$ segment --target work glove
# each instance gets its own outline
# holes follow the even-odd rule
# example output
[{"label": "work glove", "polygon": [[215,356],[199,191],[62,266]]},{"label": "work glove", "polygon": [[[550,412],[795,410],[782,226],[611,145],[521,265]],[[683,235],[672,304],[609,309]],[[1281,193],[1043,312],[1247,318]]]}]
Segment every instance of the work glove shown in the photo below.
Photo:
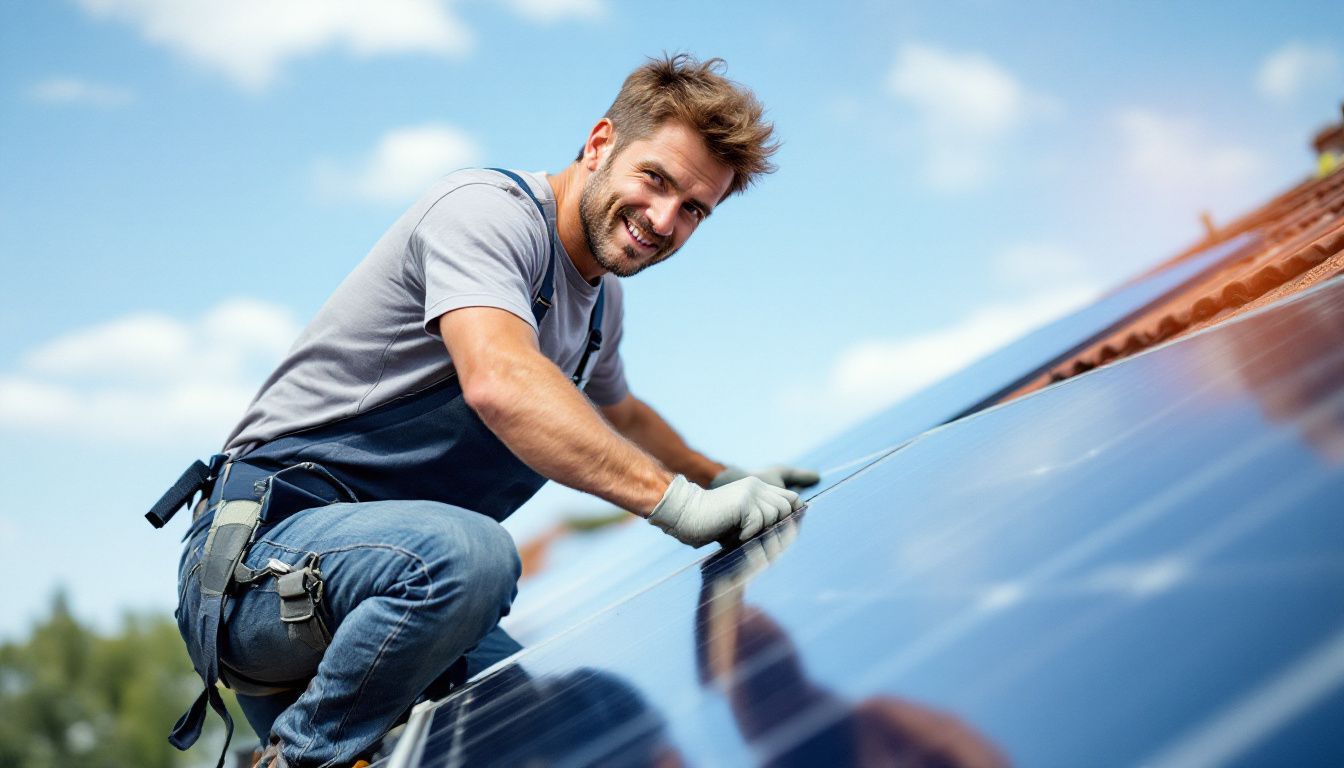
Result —
[{"label": "work glove", "polygon": [[748,471],[736,466],[729,465],[713,479],[708,487],[712,489],[718,488],[746,477],[756,477],[774,486],[791,489],[808,487],[817,484],[820,480],[819,474],[815,471],[779,465],[753,471]]},{"label": "work glove", "polygon": [[755,477],[747,477],[715,489],[703,489],[678,474],[648,518],[651,523],[685,544],[697,547],[716,541],[745,541],[784,517],[801,508],[802,504],[798,494],[769,484]]}]

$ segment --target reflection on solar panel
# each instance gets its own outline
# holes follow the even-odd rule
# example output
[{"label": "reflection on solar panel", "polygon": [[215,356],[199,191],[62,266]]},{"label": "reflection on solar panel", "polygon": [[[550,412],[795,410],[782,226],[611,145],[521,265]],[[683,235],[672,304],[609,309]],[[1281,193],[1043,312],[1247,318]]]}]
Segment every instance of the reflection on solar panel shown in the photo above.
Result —
[{"label": "reflection on solar panel", "polygon": [[[822,482],[814,493],[842,480],[921,433],[993,400],[1124,322],[1152,302],[1175,293],[1207,273],[1255,248],[1259,238],[1250,234],[1237,236],[1150,274],[1115,291],[1090,306],[1046,326],[902,402],[806,455],[799,464],[824,469]],[[700,560],[701,556],[647,526],[627,526],[583,542],[587,551],[568,568],[555,568],[523,586],[515,613],[506,622],[506,628],[525,644],[544,639],[578,624],[604,608],[640,592],[679,569]]]},{"label": "reflection on solar panel", "polygon": [[[1341,764],[1344,760],[1344,406],[1344,279],[1337,278],[1297,297],[924,434],[812,496],[807,512],[736,550],[705,560],[681,548],[643,562],[642,590],[532,647],[447,699],[420,709],[390,762],[397,765],[519,764],[977,764],[1070,765]],[[878,440],[902,441],[911,419],[894,417],[842,444],[856,460]],[[992,382],[996,390],[1048,361],[1036,358]],[[1075,337],[1048,350],[1053,355],[1085,339]]]}]

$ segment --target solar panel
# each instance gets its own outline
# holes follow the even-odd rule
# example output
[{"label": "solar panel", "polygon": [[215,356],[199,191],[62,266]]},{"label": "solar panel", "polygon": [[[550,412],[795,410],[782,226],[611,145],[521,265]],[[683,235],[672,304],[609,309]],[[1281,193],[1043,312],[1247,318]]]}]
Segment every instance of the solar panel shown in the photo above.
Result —
[{"label": "solar panel", "polygon": [[[1090,306],[1051,323],[915,395],[809,453],[797,464],[823,470],[822,482],[808,493],[819,493],[920,434],[1011,388],[1112,328],[1159,297],[1178,290],[1205,273],[1256,248],[1258,241],[1253,235],[1241,235],[1120,288]],[[504,622],[509,631],[526,644],[570,628],[607,606],[639,592],[702,556],[646,526],[632,525],[609,533],[582,537],[585,553],[522,584],[515,613]]]},{"label": "solar panel", "polygon": [[1336,279],[1298,297],[932,431],[813,497],[806,513],[733,551],[664,573],[644,590],[537,646],[415,717],[424,739],[405,739],[393,759],[426,766],[526,761],[554,764],[847,764],[924,760],[956,765],[976,760],[1039,764],[1341,764],[1344,754],[1344,462],[1344,281]]}]

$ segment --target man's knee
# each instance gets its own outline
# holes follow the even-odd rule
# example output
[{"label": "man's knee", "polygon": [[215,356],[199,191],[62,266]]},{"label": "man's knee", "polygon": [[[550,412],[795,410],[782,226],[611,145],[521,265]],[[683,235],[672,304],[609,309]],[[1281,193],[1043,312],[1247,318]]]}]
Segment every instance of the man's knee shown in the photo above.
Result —
[{"label": "man's knee", "polygon": [[475,526],[476,530],[471,539],[469,571],[472,589],[479,590],[490,600],[501,605],[506,613],[516,592],[516,585],[521,573],[521,562],[513,539],[503,527],[490,518],[480,516]]},{"label": "man's knee", "polygon": [[492,519],[476,513],[453,509],[443,518],[443,524],[426,528],[427,546],[435,553],[437,578],[442,594],[459,597],[453,602],[465,602],[492,622],[506,612],[516,592],[516,586],[521,570],[521,562],[512,538],[505,529]]}]

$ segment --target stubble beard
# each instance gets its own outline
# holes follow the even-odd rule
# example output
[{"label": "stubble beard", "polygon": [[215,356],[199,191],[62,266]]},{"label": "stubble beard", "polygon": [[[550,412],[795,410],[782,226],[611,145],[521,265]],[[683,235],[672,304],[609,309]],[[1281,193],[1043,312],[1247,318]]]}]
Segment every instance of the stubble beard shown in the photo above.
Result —
[{"label": "stubble beard", "polygon": [[[619,206],[619,197],[610,188],[610,170],[604,162],[587,180],[580,196],[579,207],[580,224],[587,247],[595,262],[606,271],[620,277],[630,277],[673,255],[665,245],[647,259],[632,245],[614,243],[616,237],[624,237],[625,219],[629,219],[645,232],[653,232],[652,226],[630,208]],[[618,248],[620,253],[613,253]]]}]

